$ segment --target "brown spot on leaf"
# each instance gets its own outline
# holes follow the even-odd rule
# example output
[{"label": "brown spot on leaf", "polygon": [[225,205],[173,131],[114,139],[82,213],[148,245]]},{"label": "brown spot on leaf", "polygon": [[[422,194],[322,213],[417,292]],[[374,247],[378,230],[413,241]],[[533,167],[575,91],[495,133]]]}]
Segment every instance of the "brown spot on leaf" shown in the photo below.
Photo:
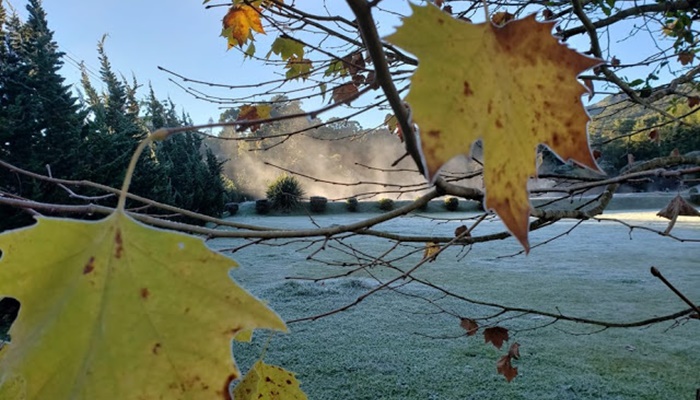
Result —
[{"label": "brown spot on leaf", "polygon": [[472,89],[470,88],[470,84],[466,81],[464,81],[463,84],[463,92],[465,96],[470,96],[474,94]]},{"label": "brown spot on leaf", "polygon": [[292,381],[288,379],[287,378],[286,383],[289,385],[293,384],[292,383]]},{"label": "brown spot on leaf", "polygon": [[153,347],[152,349],[152,353],[155,355],[157,355],[161,347],[161,345],[160,343],[156,343]]},{"label": "brown spot on leaf", "polygon": [[497,119],[495,122],[495,126],[500,129],[501,128],[503,128],[503,125],[500,119]]},{"label": "brown spot on leaf", "polygon": [[123,249],[123,242],[121,234],[121,230],[118,228],[115,235],[115,258],[119,259],[122,255]]},{"label": "brown spot on leaf", "polygon": [[442,133],[438,130],[430,130],[429,132],[428,130],[428,135],[436,139],[439,139],[441,134]]},{"label": "brown spot on leaf", "polygon": [[554,133],[552,136],[552,145],[556,147],[559,146],[560,142],[560,137],[558,133]]},{"label": "brown spot on leaf", "polygon": [[83,270],[83,274],[88,274],[92,272],[95,268],[94,263],[95,258],[94,257],[90,257]]},{"label": "brown spot on leaf", "polygon": [[140,292],[140,294],[141,298],[146,299],[150,296],[150,290],[149,292],[148,288],[142,288]]},{"label": "brown spot on leaf", "polygon": [[492,100],[489,100],[487,107],[487,113],[490,115],[492,112],[493,107]]},{"label": "brown spot on leaf", "polygon": [[444,25],[444,20],[441,18],[440,17],[437,21],[438,23],[442,25],[443,23]]}]

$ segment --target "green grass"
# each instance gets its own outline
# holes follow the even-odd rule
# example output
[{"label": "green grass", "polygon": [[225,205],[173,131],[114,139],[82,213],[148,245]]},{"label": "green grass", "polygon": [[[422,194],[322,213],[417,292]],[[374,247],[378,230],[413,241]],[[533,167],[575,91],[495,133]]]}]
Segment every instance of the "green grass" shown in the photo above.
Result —
[{"label": "green grass", "polygon": [[[670,322],[642,328],[610,329],[594,334],[594,327],[564,322],[534,330],[548,321],[544,318],[528,315],[500,322],[513,333],[509,344],[516,340],[521,346],[521,359],[514,362],[520,373],[511,384],[496,372],[495,361],[506,352],[485,344],[481,333],[469,338],[439,339],[426,337],[458,336],[462,331],[456,318],[439,312],[415,295],[437,299],[435,292],[423,286],[409,285],[400,289],[411,296],[385,291],[372,296],[351,309],[319,320],[290,325],[291,334],[274,336],[265,352],[265,360],[295,371],[310,399],[693,399],[700,384],[700,321],[692,320],[675,328]],[[654,264],[687,295],[700,303],[700,250],[695,243],[679,243],[648,233],[634,231],[631,241],[627,229],[612,223],[589,222],[562,238],[522,256],[500,259],[494,257],[520,250],[512,239],[477,246],[462,260],[456,247],[420,269],[419,275],[468,297],[598,319],[629,321],[672,312],[685,307],[663,284],[647,272]],[[377,284],[366,274],[323,282],[284,280],[288,276],[318,277],[344,271],[343,267],[331,267],[305,259],[318,245],[300,251],[307,244],[299,242],[280,247],[248,247],[232,256],[243,266],[232,274],[239,283],[267,302],[287,320],[321,313],[351,302]],[[401,232],[450,234],[456,223],[437,225],[421,218],[406,218],[382,225],[378,228]],[[267,332],[256,332],[253,344],[234,343],[234,355],[244,372],[259,356],[268,339]],[[494,310],[452,300],[436,300],[443,308],[473,318],[490,315]],[[302,217],[268,217],[245,222],[271,223],[280,228],[310,226],[309,220]],[[374,238],[359,238],[353,243],[369,254],[378,254],[390,247],[391,243]],[[680,221],[674,231],[681,236],[699,238],[700,224],[689,220]],[[533,245],[569,228],[570,222],[532,234]],[[329,260],[350,261],[351,257],[329,249],[316,255]],[[665,223],[647,215],[630,217],[647,226],[662,227]],[[347,216],[313,218],[322,225],[346,222]],[[421,259],[419,253],[396,263],[405,269]],[[209,242],[215,249],[241,243],[232,239]],[[485,223],[476,234],[499,230],[499,222]],[[372,273],[384,278],[392,276],[393,272],[374,267]],[[407,253],[411,246],[398,250]]]}]

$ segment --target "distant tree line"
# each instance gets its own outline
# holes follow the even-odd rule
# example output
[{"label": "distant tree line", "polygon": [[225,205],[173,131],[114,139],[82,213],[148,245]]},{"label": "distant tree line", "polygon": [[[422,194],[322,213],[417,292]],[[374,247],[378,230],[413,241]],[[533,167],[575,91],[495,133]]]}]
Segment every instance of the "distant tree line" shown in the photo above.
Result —
[{"label": "distant tree line", "polygon": [[[131,82],[115,73],[106,54],[103,40],[97,46],[100,64],[99,77],[106,90],[100,91],[93,86],[84,67],[82,73],[82,97],[79,101],[59,73],[63,55],[53,37],[40,0],[28,0],[28,18],[23,23],[16,14],[9,15],[0,2],[0,160],[26,170],[59,178],[87,180],[117,188],[121,185],[128,163],[137,144],[152,130],[164,126],[185,126],[191,123],[185,112],[179,115],[172,101],[158,99],[151,87],[145,99],[137,98],[138,83],[134,77]],[[190,131],[153,145],[141,156],[130,190],[134,194],[212,216],[220,214],[233,185],[222,177],[222,164],[204,144],[202,137]],[[52,184],[48,184],[0,167],[0,195],[53,203],[73,204],[69,192]],[[0,206],[0,230],[31,223],[31,216],[13,208]],[[117,200],[113,197],[96,201],[100,204],[113,206]],[[90,190],[80,189],[81,195],[91,195]]]}]

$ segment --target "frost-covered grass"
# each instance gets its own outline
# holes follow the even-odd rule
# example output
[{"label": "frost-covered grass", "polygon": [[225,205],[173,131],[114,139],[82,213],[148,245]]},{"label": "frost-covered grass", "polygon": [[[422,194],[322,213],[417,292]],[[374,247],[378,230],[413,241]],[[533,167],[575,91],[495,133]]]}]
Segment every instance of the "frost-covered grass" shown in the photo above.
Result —
[{"label": "frost-covered grass", "polygon": [[[700,321],[694,319],[677,327],[670,322],[642,328],[610,329],[595,333],[596,327],[562,322],[536,330],[529,329],[547,324],[548,318],[526,315],[499,323],[514,332],[509,343],[520,342],[519,374],[511,384],[496,372],[495,361],[508,350],[485,345],[481,334],[468,338],[444,339],[426,338],[461,335],[458,318],[441,313],[414,295],[436,299],[437,293],[421,285],[406,285],[400,290],[414,297],[386,291],[371,296],[350,310],[315,321],[290,325],[290,335],[275,335],[267,346],[265,360],[295,371],[310,399],[694,399],[696,389],[700,387]],[[532,250],[529,256],[495,257],[520,251],[514,239],[477,245],[462,259],[461,247],[447,250],[436,262],[424,265],[418,275],[466,297],[602,320],[631,321],[674,312],[687,307],[648,270],[653,264],[688,297],[700,303],[700,243],[679,243],[652,233],[628,229],[614,222],[586,222],[566,236]],[[268,302],[286,320],[318,314],[351,302],[377,284],[367,273],[321,282],[284,280],[288,276],[320,277],[344,271],[342,267],[331,267],[305,259],[320,244],[300,252],[304,242],[281,246],[250,246],[232,256],[242,265],[232,275],[241,285]],[[407,234],[450,234],[461,222],[438,224],[423,218],[407,217],[377,227]],[[234,352],[241,370],[245,370],[259,357],[270,336],[265,332],[257,332],[252,344],[234,343]],[[236,220],[278,227],[311,227],[306,217],[276,217],[238,216]],[[491,315],[495,310],[445,299],[439,305],[462,316],[474,318]],[[606,216],[661,229],[667,222],[646,212],[618,212]],[[677,236],[700,239],[700,220],[681,218],[673,231]],[[376,238],[360,238],[352,242],[366,253],[378,255],[392,244]],[[532,245],[569,229],[574,222],[566,222],[532,233]],[[315,222],[323,226],[350,222],[368,215],[350,214],[315,217]],[[328,260],[352,260],[349,256],[330,249],[316,256]],[[485,222],[474,234],[481,234],[501,230],[499,221]],[[210,241],[213,248],[230,248],[244,242],[233,240]],[[396,263],[403,269],[420,261],[420,252]],[[376,267],[372,272],[385,278],[393,275]],[[449,218],[466,214],[443,213],[430,215]]]}]

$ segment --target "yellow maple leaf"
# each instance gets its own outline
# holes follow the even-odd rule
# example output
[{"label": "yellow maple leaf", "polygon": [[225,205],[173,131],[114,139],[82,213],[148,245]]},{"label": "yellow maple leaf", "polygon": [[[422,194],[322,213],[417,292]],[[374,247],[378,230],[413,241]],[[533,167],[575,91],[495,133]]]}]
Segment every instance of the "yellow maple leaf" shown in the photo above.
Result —
[{"label": "yellow maple leaf", "polygon": [[105,399],[200,399],[225,398],[228,382],[240,375],[230,353],[230,341],[237,333],[256,328],[286,330],[285,325],[275,313],[230,280],[228,270],[236,265],[234,261],[207,248],[201,239],[177,233],[150,228],[135,221],[121,212],[116,212],[107,218],[96,222],[40,218],[35,226],[0,234],[0,296],[12,296],[21,302],[19,315],[10,331],[11,341],[0,360],[0,399],[22,400]]},{"label": "yellow maple leaf", "polygon": [[234,399],[239,400],[306,400],[307,396],[300,388],[299,383],[294,374],[280,367],[267,364],[262,361],[257,361],[240,383],[234,388]]},{"label": "yellow maple leaf", "polygon": [[474,141],[483,139],[484,182],[486,191],[486,207],[494,210],[517,239],[528,249],[528,220],[530,205],[526,185],[529,177],[535,175],[536,146],[543,143],[565,160],[572,159],[594,170],[599,170],[589,149],[586,128],[589,118],[580,100],[586,89],[575,79],[579,73],[598,64],[599,60],[583,56],[562,44],[551,35],[553,22],[540,23],[532,16],[497,27],[490,23],[473,24],[455,19],[431,5],[424,7],[412,5],[413,13],[394,34],[385,39],[416,55],[419,60],[406,101],[411,105],[413,121],[420,127],[422,149],[429,179],[433,179],[443,164],[459,154],[468,154]]},{"label": "yellow maple leaf", "polygon": [[260,33],[265,34],[260,17],[260,9],[244,4],[238,4],[231,7],[223,19],[223,30],[222,35],[228,39],[229,48],[233,47],[237,45],[241,46],[251,38],[251,30]]}]

